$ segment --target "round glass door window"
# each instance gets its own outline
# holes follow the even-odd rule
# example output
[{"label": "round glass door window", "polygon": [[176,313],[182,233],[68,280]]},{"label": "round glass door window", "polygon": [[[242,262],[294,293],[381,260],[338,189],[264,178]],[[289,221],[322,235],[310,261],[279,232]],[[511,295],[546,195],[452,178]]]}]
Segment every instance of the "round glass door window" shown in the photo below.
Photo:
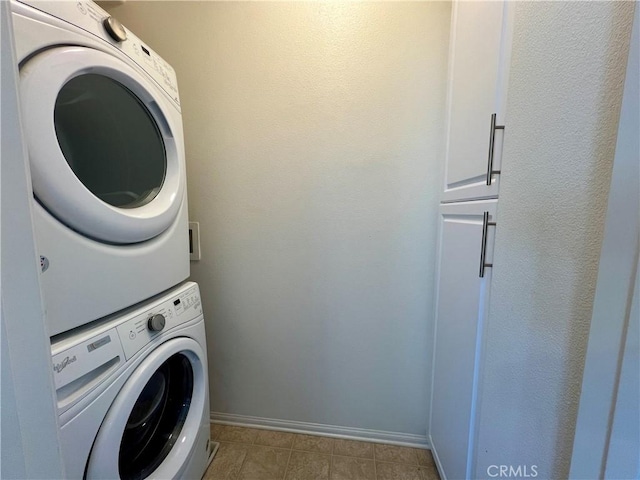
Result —
[{"label": "round glass door window", "polygon": [[136,208],[151,202],[159,192],[164,182],[167,168],[166,152],[161,133],[152,116],[143,103],[124,85],[106,76],[97,74],[82,74],[71,79],[61,88],[55,103],[54,120],[56,135],[64,157],[77,178],[97,197],[112,206],[122,208]]},{"label": "round glass door window", "polygon": [[160,366],[148,381],[136,401],[127,421],[119,449],[118,467],[121,480],[145,479],[154,472],[167,456],[179,437],[190,407],[193,393],[194,381],[193,369],[188,358],[180,352],[173,355]]}]

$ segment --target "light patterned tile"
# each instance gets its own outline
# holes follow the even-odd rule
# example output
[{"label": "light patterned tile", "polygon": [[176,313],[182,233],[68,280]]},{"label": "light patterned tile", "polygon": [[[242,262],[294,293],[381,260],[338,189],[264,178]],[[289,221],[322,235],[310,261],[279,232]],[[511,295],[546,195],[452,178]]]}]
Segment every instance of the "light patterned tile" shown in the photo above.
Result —
[{"label": "light patterned tile", "polygon": [[411,465],[396,463],[384,463],[376,462],[377,480],[423,480],[418,465]]},{"label": "light patterned tile", "polygon": [[228,442],[252,444],[255,440],[259,430],[256,429],[234,426],[224,425],[218,435],[217,441]]},{"label": "light patterned tile", "polygon": [[237,479],[242,465],[245,459],[248,450],[251,446],[239,444],[231,444],[221,443],[214,459],[208,468],[202,480],[233,480]]},{"label": "light patterned tile", "polygon": [[402,463],[404,464],[417,465],[417,458],[416,451],[412,448],[381,444],[375,444],[375,457],[376,461],[385,462]]},{"label": "light patterned tile", "polygon": [[440,478],[439,474],[435,465],[430,465],[432,466],[423,466],[419,467],[420,472],[422,477],[422,480],[440,480]]},{"label": "light patterned tile", "polygon": [[296,434],[294,440],[293,449],[296,450],[310,451],[314,452],[332,454],[334,440],[333,438],[310,435]]},{"label": "light patterned tile", "polygon": [[222,431],[223,425],[218,424],[214,423],[210,423],[210,437],[212,441],[216,441],[217,440],[220,433]]},{"label": "light patterned tile", "polygon": [[266,430],[258,430],[257,436],[254,442],[257,445],[269,446],[283,448],[291,448],[293,443],[294,434],[285,432]]},{"label": "light patterned tile", "polygon": [[375,480],[375,468],[373,460],[352,457],[332,456],[332,462],[331,467],[330,480]]},{"label": "light patterned tile", "polygon": [[285,480],[329,480],[329,474],[331,459],[331,455],[310,452],[296,451],[292,451],[286,473]]},{"label": "light patterned tile", "polygon": [[421,449],[415,449],[418,461],[418,464],[422,466],[430,466],[435,465],[432,455],[430,451],[431,450]]},{"label": "light patterned tile", "polygon": [[240,471],[239,480],[282,480],[284,476],[291,450],[260,446],[253,445],[249,447],[245,460]]},{"label": "light patterned tile", "polygon": [[348,456],[355,457],[373,459],[374,457],[374,448],[372,443],[352,440],[336,439],[334,445],[334,455]]}]

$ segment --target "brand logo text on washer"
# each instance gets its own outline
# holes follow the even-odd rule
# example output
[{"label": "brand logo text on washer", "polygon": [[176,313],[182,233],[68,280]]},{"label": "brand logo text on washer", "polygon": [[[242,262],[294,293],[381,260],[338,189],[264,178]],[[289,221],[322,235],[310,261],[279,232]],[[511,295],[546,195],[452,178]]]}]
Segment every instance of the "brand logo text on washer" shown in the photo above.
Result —
[{"label": "brand logo text on washer", "polygon": [[67,356],[64,360],[63,360],[59,363],[55,363],[53,367],[56,373],[60,373],[69,363],[74,363],[77,359],[75,355],[72,357]]}]

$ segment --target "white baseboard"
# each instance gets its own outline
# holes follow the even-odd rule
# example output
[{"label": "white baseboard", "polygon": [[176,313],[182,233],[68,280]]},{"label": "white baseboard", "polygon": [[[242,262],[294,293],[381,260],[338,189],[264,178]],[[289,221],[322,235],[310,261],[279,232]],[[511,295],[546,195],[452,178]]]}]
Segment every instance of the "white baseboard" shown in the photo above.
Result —
[{"label": "white baseboard", "polygon": [[446,476],[443,473],[443,468],[436,449],[433,445],[431,435],[429,435],[428,438],[431,448],[431,453],[433,458],[436,465],[436,467],[440,476],[441,480],[447,480]]},{"label": "white baseboard", "polygon": [[211,412],[210,417],[212,423],[258,428],[314,435],[320,435],[337,438],[359,440],[418,448],[429,449],[426,435],[409,434],[339,426],[293,421],[215,412]]}]

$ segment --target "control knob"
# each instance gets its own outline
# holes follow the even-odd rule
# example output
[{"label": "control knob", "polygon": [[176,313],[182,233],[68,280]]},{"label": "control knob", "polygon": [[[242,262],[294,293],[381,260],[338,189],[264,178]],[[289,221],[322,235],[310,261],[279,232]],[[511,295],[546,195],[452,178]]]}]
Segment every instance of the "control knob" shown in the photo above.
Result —
[{"label": "control knob", "polygon": [[165,326],[166,322],[164,315],[160,314],[156,314],[149,318],[147,325],[149,329],[153,332],[158,332],[162,330]]},{"label": "control knob", "polygon": [[111,16],[107,16],[103,21],[103,25],[108,34],[117,42],[122,42],[127,39],[127,35],[126,31],[124,27],[118,20]]}]

